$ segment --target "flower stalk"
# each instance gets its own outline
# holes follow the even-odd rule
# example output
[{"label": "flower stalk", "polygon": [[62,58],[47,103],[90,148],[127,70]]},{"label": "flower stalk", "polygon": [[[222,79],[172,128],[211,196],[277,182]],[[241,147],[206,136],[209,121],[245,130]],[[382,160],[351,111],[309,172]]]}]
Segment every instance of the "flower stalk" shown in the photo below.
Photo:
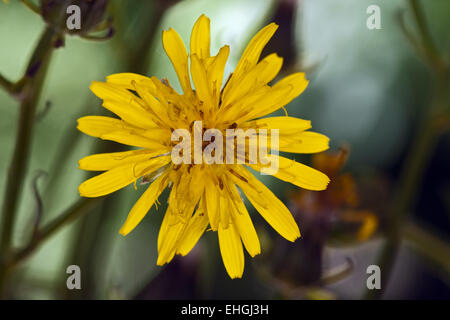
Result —
[{"label": "flower stalk", "polygon": [[4,201],[2,213],[3,213],[2,232],[0,250],[3,254],[9,248],[11,240],[11,231],[20,193],[26,174],[31,143],[31,139],[37,106],[53,49],[53,45],[58,35],[50,28],[46,28],[30,61],[26,70],[25,81],[19,97],[21,102],[18,126],[18,132],[13,157],[8,172],[8,176],[5,191]]},{"label": "flower stalk", "polygon": [[11,271],[38,249],[43,243],[56,233],[63,227],[69,224],[85,214],[91,211],[103,200],[99,198],[97,199],[81,199],[79,200],[64,212],[44,227],[36,231],[28,244],[23,248],[6,257],[2,256],[2,264],[0,270],[0,296],[4,295],[4,281]]},{"label": "flower stalk", "polygon": [[[14,152],[8,172],[2,212],[0,231],[0,289],[2,289],[7,272],[29,255],[46,239],[73,218],[89,210],[83,208],[90,208],[91,204],[98,202],[85,199],[80,201],[73,205],[70,209],[41,231],[38,225],[34,226],[34,233],[28,245],[18,251],[14,251],[11,244],[15,217],[24,181],[26,176],[32,140],[33,125],[36,119],[36,111],[42,89],[50,62],[53,50],[64,45],[64,35],[68,31],[60,25],[65,25],[65,10],[52,12],[51,21],[47,21],[47,25],[32,55],[22,79],[17,82],[13,83],[0,75],[0,88],[2,88],[19,100],[20,104],[17,139],[15,145]],[[88,24],[90,28],[95,28],[97,24],[102,22],[104,12],[108,1],[99,1],[91,6],[83,7],[91,18]],[[45,21],[44,11],[45,7],[38,8],[32,1],[22,0],[23,4],[33,11],[43,16]],[[89,28],[85,33],[90,32]]]},{"label": "flower stalk", "polygon": [[33,238],[27,246],[17,252],[7,264],[7,271],[28,257],[48,239],[61,229],[63,227],[69,224],[93,209],[103,200],[99,198],[97,199],[80,199],[59,216],[45,226],[38,230]]},{"label": "flower stalk", "polygon": [[408,223],[403,229],[403,236],[410,246],[431,262],[433,263],[438,272],[448,279],[450,276],[450,262],[448,258],[450,255],[450,249],[446,241],[440,238],[434,234],[433,230],[427,230],[413,223]]},{"label": "flower stalk", "polygon": [[37,106],[47,72],[50,61],[55,44],[61,36],[50,27],[46,27],[28,64],[20,91],[16,93],[20,103],[20,107],[16,141],[13,156],[11,160],[8,172],[4,196],[2,212],[0,248],[1,259],[0,262],[0,286],[4,275],[5,261],[8,261],[11,253],[12,230],[21,192],[26,175],[30,154],[32,139],[32,134]]}]

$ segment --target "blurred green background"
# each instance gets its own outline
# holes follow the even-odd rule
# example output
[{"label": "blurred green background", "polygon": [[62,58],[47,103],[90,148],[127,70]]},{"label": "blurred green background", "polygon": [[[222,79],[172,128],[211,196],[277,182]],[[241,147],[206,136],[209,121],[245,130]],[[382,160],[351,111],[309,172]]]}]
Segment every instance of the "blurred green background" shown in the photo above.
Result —
[{"label": "blurred green background", "polygon": [[[276,254],[290,244],[276,234],[251,210],[262,244],[262,254],[253,259],[247,257],[243,280],[229,280],[222,263],[215,233],[207,232],[189,255],[163,267],[156,266],[157,252],[156,243],[167,191],[160,198],[161,208],[151,211],[139,226],[126,238],[117,233],[131,207],[146,187],[138,185],[138,192],[131,186],[117,192],[86,215],[61,229],[8,276],[8,297],[31,299],[229,298],[361,298],[366,290],[366,266],[377,263],[377,254],[383,244],[383,231],[390,219],[386,216],[409,148],[414,145],[423,109],[432,100],[434,82],[432,74],[401,31],[399,16],[403,11],[407,25],[414,29],[408,1],[394,0],[283,0],[250,0],[123,1],[110,1],[106,16],[110,17],[116,34],[106,41],[89,41],[76,36],[66,36],[64,47],[55,50],[40,99],[34,128],[30,161],[23,187],[13,233],[13,246],[19,248],[28,243],[37,209],[31,181],[39,170],[47,172],[37,183],[43,199],[43,226],[80,199],[76,187],[88,176],[78,168],[77,161],[97,149],[99,141],[76,131],[76,119],[83,115],[102,114],[100,102],[88,88],[92,80],[103,81],[108,74],[133,71],[168,79],[178,89],[177,78],[161,45],[161,31],[171,27],[178,31],[187,45],[194,21],[203,13],[211,18],[212,54],[226,43],[232,47],[225,74],[232,71],[250,38],[265,24],[273,20],[281,26],[275,39],[270,42],[267,52],[277,52],[286,59],[283,73],[305,70],[310,81],[309,89],[286,108],[290,115],[312,120],[313,129],[330,137],[332,149],[336,150],[345,143],[350,147],[350,155],[344,171],[352,174],[357,184],[362,206],[375,214],[379,223],[378,232],[365,242],[351,241],[337,246],[327,240],[317,242],[322,259],[304,254],[306,245],[295,247],[285,258],[297,257],[304,266],[325,273],[351,260],[351,267],[334,281],[327,282],[307,281],[286,289],[279,279],[289,283],[289,275],[279,276],[269,265],[273,256],[286,262]],[[385,298],[450,298],[448,249],[450,202],[450,137],[448,131],[439,136],[409,210],[411,214],[406,222],[427,230],[424,238],[440,245],[437,261],[406,242],[401,246]],[[20,79],[45,24],[42,18],[18,1],[12,0],[8,4],[0,2],[0,74],[12,80]],[[17,101],[0,89],[0,191],[6,188],[6,174],[14,147],[19,109]],[[450,48],[450,2],[446,0],[421,1],[433,39],[448,62]],[[262,177],[263,181],[288,205],[294,196],[297,188],[270,177]],[[66,290],[66,266],[78,264],[82,271],[82,290]],[[381,9],[382,30],[370,30],[366,27],[367,7],[376,3]],[[298,157],[307,163],[311,157]]]}]

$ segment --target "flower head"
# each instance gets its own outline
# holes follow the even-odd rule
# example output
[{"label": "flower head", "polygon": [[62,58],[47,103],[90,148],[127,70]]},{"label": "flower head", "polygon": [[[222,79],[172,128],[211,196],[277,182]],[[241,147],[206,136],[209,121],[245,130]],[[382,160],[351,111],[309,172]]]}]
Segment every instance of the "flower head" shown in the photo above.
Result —
[{"label": "flower head", "polygon": [[[119,117],[87,116],[78,120],[78,129],[89,135],[140,148],[136,150],[87,156],[78,162],[81,169],[105,172],[82,183],[79,187],[80,195],[87,197],[96,197],[109,194],[141,179],[151,184],[133,207],[120,231],[124,236],[135,228],[151,208],[165,188],[171,189],[165,214],[158,237],[158,266],[170,262],[176,254],[185,255],[193,248],[206,229],[217,231],[222,258],[226,269],[231,278],[241,277],[244,269],[244,247],[252,257],[260,253],[260,243],[252,221],[241,197],[240,190],[269,224],[287,240],[293,241],[300,237],[299,228],[286,206],[262,183],[247,170],[244,165],[264,173],[269,164],[261,158],[249,162],[251,152],[246,149],[255,145],[262,151],[261,139],[256,143],[250,136],[269,138],[268,146],[273,152],[314,153],[328,149],[328,137],[308,130],[312,127],[310,121],[287,116],[261,118],[283,107],[304,91],[308,84],[303,73],[297,73],[286,77],[272,86],[268,84],[275,78],[282,66],[282,59],[273,53],[260,60],[261,52],[276,30],[278,26],[271,22],[253,37],[227,82],[223,85],[224,69],[229,53],[229,46],[223,46],[215,56],[210,56],[210,19],[203,15],[196,21],[191,34],[189,55],[177,31],[170,29],[163,32],[162,39],[164,48],[173,65],[184,94],[177,93],[167,81],[129,73],[115,74],[107,77],[106,82],[92,82],[91,89],[103,102],[104,107]],[[273,153],[268,158],[278,166],[272,175],[280,179],[309,190],[324,190],[330,180],[326,175],[312,168]],[[277,131],[279,139],[256,131],[239,142],[233,139],[232,146],[245,152],[223,151],[222,146],[230,140],[226,130],[248,129]],[[204,138],[199,145],[183,138],[183,149],[173,135],[180,130]],[[182,158],[193,162],[174,163],[173,157],[175,149]],[[207,160],[226,152],[226,162]],[[214,134],[205,139],[210,128]],[[218,141],[218,136],[226,136],[223,141]]]}]

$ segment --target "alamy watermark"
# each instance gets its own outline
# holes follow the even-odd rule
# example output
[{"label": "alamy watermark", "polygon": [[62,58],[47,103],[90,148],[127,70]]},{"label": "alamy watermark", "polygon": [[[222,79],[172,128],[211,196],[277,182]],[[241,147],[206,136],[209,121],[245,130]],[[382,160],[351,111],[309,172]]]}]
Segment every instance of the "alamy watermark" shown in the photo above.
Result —
[{"label": "alamy watermark", "polygon": [[66,273],[71,275],[67,278],[66,283],[66,285],[69,290],[73,290],[75,289],[80,290],[81,288],[81,270],[79,266],[77,265],[69,265],[66,270]]},{"label": "alamy watermark", "polygon": [[367,278],[366,283],[366,287],[370,290],[379,289],[377,290],[381,289],[381,270],[379,266],[377,265],[369,265],[366,270],[366,273],[371,275]]},{"label": "alamy watermark", "polygon": [[69,31],[70,30],[75,30],[73,29],[80,30],[81,28],[81,10],[79,6],[77,5],[71,5],[66,8],[66,13],[71,15],[67,18],[66,23],[66,25]]},{"label": "alamy watermark", "polygon": [[[173,130],[171,137],[171,142],[178,142],[172,149],[171,156],[172,162],[177,165],[184,164],[200,164],[204,163],[209,164],[257,164],[262,165],[261,169],[261,173],[268,175],[272,175],[278,172],[279,162],[278,156],[279,138],[279,129],[256,129],[250,128],[245,130],[240,128],[229,128],[225,130],[225,136],[221,130],[212,128],[210,129],[204,129],[201,121],[194,121],[192,126],[193,140],[189,130],[185,129],[179,129]],[[270,155],[267,149],[272,149]]]},{"label": "alamy watermark", "polygon": [[371,5],[367,7],[366,12],[369,15],[366,21],[366,25],[369,30],[378,30],[382,28],[381,25],[381,10],[379,6],[377,5]]}]

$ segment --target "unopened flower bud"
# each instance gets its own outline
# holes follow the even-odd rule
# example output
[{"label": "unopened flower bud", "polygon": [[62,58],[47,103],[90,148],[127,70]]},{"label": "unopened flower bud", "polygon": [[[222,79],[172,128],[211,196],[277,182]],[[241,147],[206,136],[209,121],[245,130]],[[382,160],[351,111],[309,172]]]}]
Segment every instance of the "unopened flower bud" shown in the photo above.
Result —
[{"label": "unopened flower bud", "polygon": [[108,0],[41,0],[40,2],[42,17],[46,22],[62,32],[72,34],[84,35],[95,30],[104,20],[105,12],[108,4]]}]

